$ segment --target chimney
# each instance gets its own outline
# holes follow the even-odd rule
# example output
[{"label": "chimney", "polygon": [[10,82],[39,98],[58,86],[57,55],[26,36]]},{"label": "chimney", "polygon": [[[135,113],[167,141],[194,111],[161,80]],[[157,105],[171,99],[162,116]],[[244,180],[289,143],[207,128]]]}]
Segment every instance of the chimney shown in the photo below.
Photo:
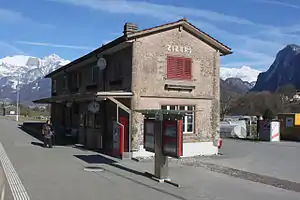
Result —
[{"label": "chimney", "polygon": [[124,28],[124,32],[123,30],[124,35],[127,35],[138,31],[138,25],[134,23],[125,23]]}]

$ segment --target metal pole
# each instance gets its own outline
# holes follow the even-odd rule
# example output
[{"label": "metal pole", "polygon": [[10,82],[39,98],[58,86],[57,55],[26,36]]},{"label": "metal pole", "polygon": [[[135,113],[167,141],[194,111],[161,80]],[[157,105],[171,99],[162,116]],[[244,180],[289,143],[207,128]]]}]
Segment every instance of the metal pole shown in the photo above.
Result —
[{"label": "metal pole", "polygon": [[17,92],[17,101],[16,116],[16,121],[19,121],[19,75],[18,77]]}]

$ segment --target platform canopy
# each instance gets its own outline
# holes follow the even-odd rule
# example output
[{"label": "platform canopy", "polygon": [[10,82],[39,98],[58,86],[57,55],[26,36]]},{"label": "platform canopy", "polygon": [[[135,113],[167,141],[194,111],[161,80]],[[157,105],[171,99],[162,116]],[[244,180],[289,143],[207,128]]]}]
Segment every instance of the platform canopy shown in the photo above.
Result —
[{"label": "platform canopy", "polygon": [[72,94],[64,95],[54,96],[33,101],[33,103],[42,104],[60,103],[67,102],[76,102],[94,100],[99,101],[104,100],[107,98],[131,98],[133,94],[131,93],[133,92],[127,92],[119,91],[117,92],[100,92],[88,94]]}]

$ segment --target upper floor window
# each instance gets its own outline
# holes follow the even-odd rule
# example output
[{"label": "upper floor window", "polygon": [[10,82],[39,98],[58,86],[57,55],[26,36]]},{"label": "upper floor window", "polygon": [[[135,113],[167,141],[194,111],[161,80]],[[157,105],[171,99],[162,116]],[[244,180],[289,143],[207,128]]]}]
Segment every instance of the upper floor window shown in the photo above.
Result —
[{"label": "upper floor window", "polygon": [[97,83],[97,81],[99,77],[99,68],[97,66],[93,66],[95,67],[92,67],[92,83]]},{"label": "upper floor window", "polygon": [[79,72],[77,74],[77,81],[76,82],[77,88],[80,88],[82,83],[82,74],[83,73]]},{"label": "upper floor window", "polygon": [[191,80],[192,76],[192,59],[190,58],[178,57],[168,56],[167,59],[167,79],[172,79],[187,80]]},{"label": "upper floor window", "polygon": [[66,75],[64,75],[63,80],[63,88],[67,88],[68,84],[68,79]]},{"label": "upper floor window", "polygon": [[56,85],[56,81],[55,78],[52,82],[52,92],[55,93],[56,93],[57,83]]}]

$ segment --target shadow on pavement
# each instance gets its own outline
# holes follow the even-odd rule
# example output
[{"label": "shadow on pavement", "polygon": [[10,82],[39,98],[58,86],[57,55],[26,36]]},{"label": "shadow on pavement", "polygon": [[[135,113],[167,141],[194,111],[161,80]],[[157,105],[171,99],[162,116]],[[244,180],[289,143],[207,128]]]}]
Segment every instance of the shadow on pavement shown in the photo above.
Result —
[{"label": "shadow on pavement", "polygon": [[146,173],[145,173],[132,169],[126,167],[118,164],[118,162],[112,159],[104,157],[105,156],[97,155],[73,155],[77,158],[84,161],[89,164],[104,164],[109,165],[122,170],[142,176],[149,178],[152,178]]},{"label": "shadow on pavement", "polygon": [[43,143],[41,142],[31,142],[31,144],[36,146],[43,147]]},{"label": "shadow on pavement", "polygon": [[[42,127],[44,123],[40,122],[29,122],[25,123],[25,121],[23,124],[19,124],[19,126],[18,128],[22,130],[25,134],[26,133],[31,136],[43,143],[43,136],[41,133]],[[52,141],[54,146],[66,146],[73,145],[74,143],[65,139],[61,138],[56,135],[53,139]],[[37,142],[31,142],[31,144],[38,146]]]},{"label": "shadow on pavement", "polygon": [[[150,174],[141,172],[121,165],[115,160],[108,158],[105,157],[101,155],[97,154],[98,155],[73,155],[77,158],[89,164],[105,164],[134,174],[153,180]],[[109,170],[106,171],[110,171],[109,172],[126,179],[138,184],[145,186],[145,187],[150,188],[156,191],[173,197],[173,199],[186,200],[188,200],[187,199],[170,191],[164,190],[166,189],[161,188],[161,186],[155,186],[148,184],[136,179],[136,178],[123,174],[114,172]]]}]

